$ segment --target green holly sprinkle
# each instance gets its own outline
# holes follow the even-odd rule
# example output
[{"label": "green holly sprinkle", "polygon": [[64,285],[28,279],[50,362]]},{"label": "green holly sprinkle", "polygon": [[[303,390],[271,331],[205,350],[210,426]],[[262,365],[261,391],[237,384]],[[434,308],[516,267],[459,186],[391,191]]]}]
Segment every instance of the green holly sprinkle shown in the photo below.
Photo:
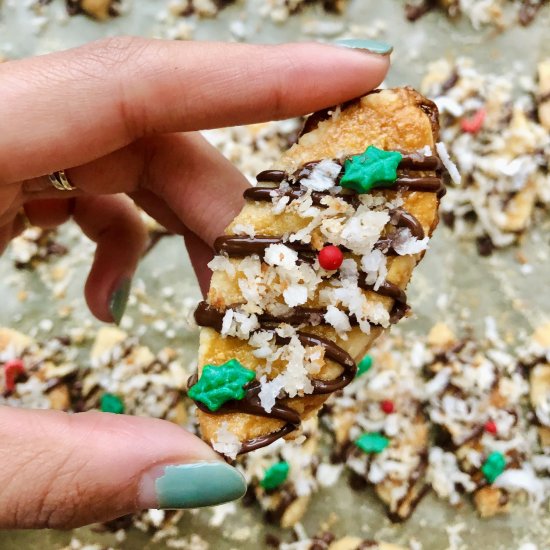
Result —
[{"label": "green holly sprinkle", "polygon": [[358,438],[355,442],[355,445],[365,453],[372,453],[377,454],[382,452],[389,445],[390,441],[388,438],[379,433],[373,433],[365,433]]},{"label": "green holly sprinkle", "polygon": [[289,464],[285,460],[280,462],[276,463],[266,470],[264,477],[259,484],[266,490],[271,490],[275,489],[283,484],[286,480],[288,476],[290,468]]},{"label": "green holly sprinkle", "polygon": [[481,470],[486,480],[491,484],[495,481],[498,476],[502,474],[504,470],[506,465],[506,461],[505,457],[502,453],[498,452],[492,452],[486,459],[482,465]]},{"label": "green holly sprinkle", "polygon": [[385,151],[370,145],[363,154],[353,156],[345,162],[344,169],[344,174],[340,181],[342,187],[353,189],[359,193],[367,193],[374,188],[391,186],[397,178],[397,168],[402,159],[401,153],[393,151]]},{"label": "green holly sprinkle", "polygon": [[101,396],[100,401],[100,408],[102,412],[106,412],[118,414],[123,414],[125,409],[124,403],[122,401],[117,395],[106,393]]},{"label": "green holly sprinkle", "polygon": [[371,356],[367,354],[361,360],[358,364],[358,367],[356,375],[358,377],[364,374],[370,370],[372,366],[373,362],[372,356]]},{"label": "green holly sprinkle", "polygon": [[246,393],[244,386],[255,379],[255,372],[242,366],[240,362],[236,359],[232,359],[219,366],[207,365],[203,368],[201,376],[197,383],[189,389],[188,394],[191,398],[202,403],[207,406],[209,410],[216,411],[226,402],[232,400],[241,400],[245,397]]}]

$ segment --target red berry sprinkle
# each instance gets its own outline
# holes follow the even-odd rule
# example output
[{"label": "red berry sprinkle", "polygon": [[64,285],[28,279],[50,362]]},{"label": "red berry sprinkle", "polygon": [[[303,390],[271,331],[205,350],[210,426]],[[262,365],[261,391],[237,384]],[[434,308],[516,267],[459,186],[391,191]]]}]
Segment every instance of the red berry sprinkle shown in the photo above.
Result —
[{"label": "red berry sprinkle", "polygon": [[389,400],[383,400],[380,404],[381,409],[384,413],[389,414],[393,413],[395,409],[393,401]]},{"label": "red berry sprinkle", "polygon": [[465,118],[460,121],[460,125],[463,132],[474,134],[478,133],[481,129],[485,120],[486,115],[486,111],[484,108],[480,108],[471,118]]},{"label": "red berry sprinkle", "polygon": [[484,428],[486,432],[490,433],[491,434],[496,434],[497,432],[497,428],[496,423],[492,420],[488,420],[485,424]]},{"label": "red berry sprinkle", "polygon": [[25,370],[23,362],[19,359],[16,359],[8,361],[4,364],[5,380],[6,389],[10,392],[14,391],[15,385],[17,379],[20,374],[24,373]]},{"label": "red berry sprinkle", "polygon": [[328,270],[335,270],[339,268],[342,264],[344,256],[341,250],[336,246],[332,245],[328,245],[321,250],[318,255],[320,265],[323,269]]}]

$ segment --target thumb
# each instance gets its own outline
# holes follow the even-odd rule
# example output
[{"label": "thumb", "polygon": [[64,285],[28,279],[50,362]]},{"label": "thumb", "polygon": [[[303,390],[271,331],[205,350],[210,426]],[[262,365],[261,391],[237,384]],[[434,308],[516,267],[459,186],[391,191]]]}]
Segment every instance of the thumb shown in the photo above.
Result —
[{"label": "thumb", "polygon": [[56,411],[32,411],[0,407],[0,528],[71,528],[99,521],[105,521],[147,508],[189,508],[213,505],[240,498],[246,492],[246,484],[241,474],[226,463],[204,442],[174,424],[162,420],[94,412],[70,415]]}]

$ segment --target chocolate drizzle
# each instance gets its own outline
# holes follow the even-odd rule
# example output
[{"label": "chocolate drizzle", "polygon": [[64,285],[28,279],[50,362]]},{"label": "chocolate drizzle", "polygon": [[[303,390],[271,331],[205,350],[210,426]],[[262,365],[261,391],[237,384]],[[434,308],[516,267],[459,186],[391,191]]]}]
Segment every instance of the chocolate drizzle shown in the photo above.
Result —
[{"label": "chocolate drizzle", "polygon": [[243,236],[221,236],[216,239],[214,243],[214,249],[217,254],[224,253],[231,257],[245,257],[252,254],[262,255],[268,247],[274,244],[284,244],[290,248],[298,252],[314,254],[315,252],[310,245],[297,242],[285,242],[282,238],[269,236],[257,236],[253,237]]},{"label": "chocolate drizzle", "polygon": [[260,172],[256,177],[257,182],[267,182],[280,183],[284,180],[286,176],[286,172],[282,170],[267,170]]},{"label": "chocolate drizzle", "polygon": [[280,429],[271,433],[244,441],[241,446],[239,454],[244,454],[264,447],[270,445],[275,441],[289,434],[298,428],[297,426],[287,423]]},{"label": "chocolate drizzle", "polygon": [[[432,176],[420,177],[411,177],[407,175],[403,175],[398,177],[392,189],[407,191],[432,192],[438,194],[439,198],[444,193],[445,189],[440,178]],[[270,201],[277,197],[288,196],[291,200],[295,200],[301,197],[307,193],[307,189],[303,188],[293,187],[286,189],[281,192],[278,187],[264,186],[257,186],[246,189],[243,195],[245,199],[257,201]],[[354,192],[340,192],[329,195],[325,193],[312,190],[311,195],[313,203],[317,206],[323,206],[322,199],[327,196],[333,196],[354,204],[358,199],[358,195]],[[266,182],[269,180],[262,180],[261,181]]]},{"label": "chocolate drizzle", "polygon": [[[435,171],[439,173],[443,170],[443,166],[438,156],[434,155],[426,155],[421,152],[406,152],[400,151],[403,157],[399,165],[400,173],[390,189],[400,191],[423,192],[436,193],[439,199],[445,194],[445,187],[440,176],[419,176],[411,175],[410,171]],[[256,186],[246,190],[243,195],[247,200],[264,201],[269,201],[276,197],[288,196],[292,200],[296,200],[308,192],[306,188],[299,186],[300,182],[319,161],[313,161],[305,164],[293,174],[289,174],[282,170],[267,170],[259,173],[256,177],[257,183],[264,183],[279,184],[275,186]],[[331,194],[356,206],[358,202],[358,193],[348,189]],[[312,191],[311,196],[314,204],[322,207],[322,199],[327,196],[327,192]],[[434,124],[431,106],[428,103],[420,107],[426,111]],[[347,159],[332,159],[332,161],[343,166]],[[290,187],[281,191],[279,189],[283,182],[287,183]],[[338,185],[339,177],[335,181],[335,185]]]},{"label": "chocolate drizzle", "polygon": [[[217,254],[223,253],[230,257],[245,257],[254,254],[262,255],[269,246],[276,244],[283,244],[299,253],[301,257],[309,257],[316,255],[318,251],[308,244],[297,242],[286,241],[282,238],[273,236],[259,235],[254,237],[239,235],[219,236],[214,243],[214,249]],[[425,238],[425,233],[419,221],[411,214],[401,209],[390,211],[392,226],[396,228],[406,228],[410,230],[412,236],[421,239]],[[396,255],[393,245],[397,232],[392,232],[384,236],[375,244],[375,248],[382,250],[388,255]],[[343,246],[339,247],[344,251],[349,251]]]},{"label": "chocolate drizzle", "polygon": [[375,290],[375,285],[368,285],[366,282],[366,275],[360,272],[358,286],[366,290],[375,292],[383,296],[389,297],[394,300],[394,305],[390,313],[390,323],[397,323],[410,309],[407,301],[407,295],[400,287],[393,283],[386,281],[382,282],[379,287]]},{"label": "chocolate drizzle", "polygon": [[[218,415],[233,413],[242,413],[265,417],[286,422],[281,428],[269,434],[250,439],[242,443],[241,447],[238,454],[244,454],[271,444],[278,439],[289,434],[298,428],[301,422],[299,414],[295,411],[281,402],[278,398],[269,414],[262,406],[258,396],[261,389],[259,381],[255,381],[246,387],[247,391],[245,397],[240,401],[230,401],[226,403],[217,411],[212,411],[199,401],[195,401],[198,408],[202,411],[209,414]],[[188,381],[188,387],[193,386],[197,381],[198,377],[195,373]]]},{"label": "chocolate drizzle", "polygon": [[[409,152],[399,151],[402,155],[402,159],[399,165],[399,170],[426,171],[440,171],[443,167],[441,161],[437,155],[425,155],[421,152]],[[289,178],[289,174],[282,170],[273,169],[260,172],[256,177],[257,182],[263,182],[280,183]],[[304,169],[310,169],[316,165],[319,161],[310,161],[300,168],[295,175],[296,178]],[[332,159],[332,161],[343,166],[347,158],[342,159]],[[412,178],[413,181],[418,178]]]},{"label": "chocolate drizzle", "polygon": [[390,211],[392,222],[396,227],[407,228],[410,230],[412,236],[420,240],[425,238],[425,234],[424,230],[421,224],[416,217],[409,213],[403,209],[399,208],[392,211]]}]

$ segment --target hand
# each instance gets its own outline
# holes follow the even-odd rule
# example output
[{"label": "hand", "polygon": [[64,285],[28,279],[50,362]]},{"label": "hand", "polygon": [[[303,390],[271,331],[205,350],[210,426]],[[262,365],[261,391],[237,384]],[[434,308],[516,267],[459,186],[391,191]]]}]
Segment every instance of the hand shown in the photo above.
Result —
[{"label": "hand", "polygon": [[[315,44],[268,46],[204,43],[184,43],[118,38],[93,43],[74,50],[0,64],[0,252],[23,227],[21,208],[34,226],[55,227],[72,217],[98,246],[85,290],[88,306],[101,321],[119,321],[125,305],[126,289],[144,248],[146,237],[135,202],[169,230],[183,235],[203,291],[210,277],[206,264],[210,260],[213,241],[240,209],[247,179],[195,131],[202,129],[299,116],[362,95],[383,81],[390,59],[343,47]],[[242,496],[246,486],[240,474],[222,461],[205,443],[173,424],[163,421],[90,412],[72,415],[51,411],[39,412],[0,408],[0,527],[71,527],[113,518],[148,507],[191,507],[219,503]],[[55,191],[44,174],[64,169],[77,191]]]}]

